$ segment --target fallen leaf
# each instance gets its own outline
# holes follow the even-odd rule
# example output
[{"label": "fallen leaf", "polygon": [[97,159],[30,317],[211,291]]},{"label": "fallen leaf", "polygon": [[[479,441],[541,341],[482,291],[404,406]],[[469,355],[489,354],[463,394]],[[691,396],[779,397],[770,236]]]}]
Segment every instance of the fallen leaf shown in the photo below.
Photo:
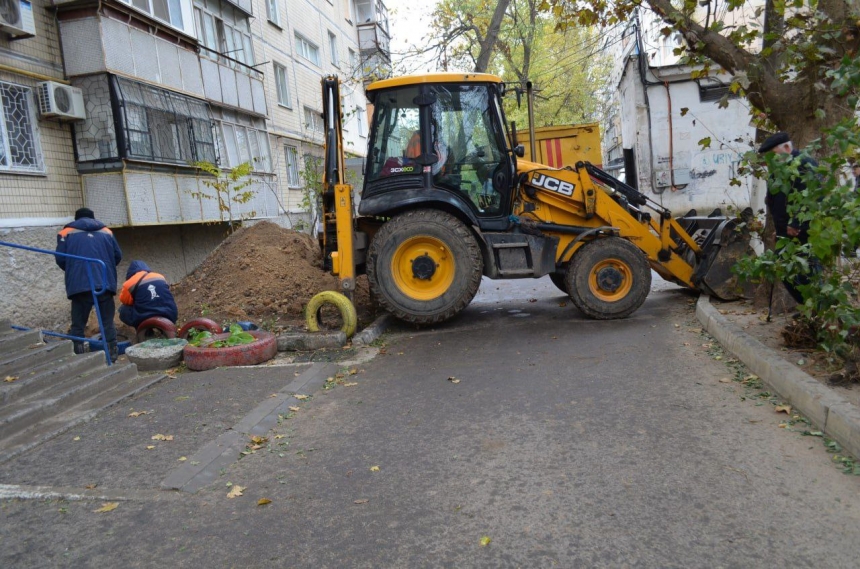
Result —
[{"label": "fallen leaf", "polygon": [[480,540],[480,546],[484,547],[490,544],[492,540],[491,538],[487,536],[483,536]]},{"label": "fallen leaf", "polygon": [[238,497],[243,496],[243,491],[247,488],[237,485],[233,485],[230,491],[227,495],[227,498],[231,498],[230,499]]},{"label": "fallen leaf", "polygon": [[187,457],[183,456],[179,458],[176,460],[183,462],[187,460]]},{"label": "fallen leaf", "polygon": [[377,465],[370,467],[370,471],[372,472],[376,472],[380,471],[380,467]]},{"label": "fallen leaf", "polygon": [[753,419],[749,419],[748,422],[751,423],[757,423],[761,422],[761,420]]},{"label": "fallen leaf", "polygon": [[264,447],[261,445],[252,445],[250,448],[250,450],[258,450]]},{"label": "fallen leaf", "polygon": [[179,402],[187,400],[191,397],[189,396],[181,396],[174,398],[174,402],[175,401]]},{"label": "fallen leaf", "polygon": [[783,412],[787,414],[791,414],[791,409],[792,409],[790,405],[779,405],[775,407],[775,412],[778,413]]},{"label": "fallen leaf", "polygon": [[353,368],[348,371],[349,375],[354,375],[358,373],[358,371],[354,368]]},{"label": "fallen leaf", "polygon": [[73,441],[80,441],[81,439],[81,437],[79,436],[75,436],[73,439]]},{"label": "fallen leaf", "polygon": [[729,378],[722,378],[718,381],[721,383],[730,383],[731,381],[731,379]]},{"label": "fallen leaf", "polygon": [[268,441],[268,439],[269,438],[255,435],[250,437],[250,439],[254,444],[259,445]]},{"label": "fallen leaf", "polygon": [[146,446],[146,448],[147,450],[151,450],[157,448],[153,445],[150,445]]},{"label": "fallen leaf", "polygon": [[150,414],[150,411],[136,411],[128,414],[128,417],[136,418],[142,415]]},{"label": "fallen leaf", "polygon": [[298,412],[300,409],[300,407],[296,406],[292,406],[288,407],[288,409],[293,412]]},{"label": "fallen leaf", "polygon": [[446,379],[452,383],[457,384],[461,381],[460,380],[453,376],[451,376]]},{"label": "fallen leaf", "polygon": [[120,502],[107,502],[102,504],[102,507],[92,511],[95,513],[104,513],[109,512],[117,508]]},{"label": "fallen leaf", "polygon": [[309,398],[310,397],[306,395],[296,394],[293,397],[298,400],[301,401],[305,400]]},{"label": "fallen leaf", "polygon": [[354,504],[364,504],[369,502],[369,500],[367,499],[359,499],[354,501]]},{"label": "fallen leaf", "polygon": [[282,434],[275,435],[274,439],[280,439],[285,438],[286,435]]},{"label": "fallen leaf", "polygon": [[7,375],[4,380],[4,382],[10,383],[15,381],[20,377],[16,376]]},{"label": "fallen leaf", "polygon": [[257,506],[263,506],[271,503],[273,501],[267,498],[260,498],[257,503]]},{"label": "fallen leaf", "polygon": [[277,393],[273,393],[268,396],[270,398],[277,398],[278,396],[278,394]]},{"label": "fallen leaf", "polygon": [[174,437],[171,435],[156,434],[151,437],[152,440],[165,441],[172,441]]},{"label": "fallen leaf", "polygon": [[788,424],[786,423],[782,423],[778,425],[778,428],[787,428],[788,426]]},{"label": "fallen leaf", "polygon": [[85,486],[85,489],[93,489],[97,487],[98,485],[97,483],[93,483]]},{"label": "fallen leaf", "polygon": [[356,382],[348,382],[343,384],[344,387],[349,387],[356,386],[359,384]]}]

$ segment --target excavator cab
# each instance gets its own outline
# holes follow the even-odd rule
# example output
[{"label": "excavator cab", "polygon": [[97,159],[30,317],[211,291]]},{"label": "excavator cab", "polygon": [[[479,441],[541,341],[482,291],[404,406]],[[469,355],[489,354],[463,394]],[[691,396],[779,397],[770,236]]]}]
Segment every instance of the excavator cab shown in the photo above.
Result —
[{"label": "excavator cab", "polygon": [[442,208],[483,229],[504,226],[512,208],[512,182],[515,166],[513,155],[507,144],[508,139],[500,99],[503,87],[498,77],[478,74],[427,75],[427,82],[407,83],[394,79],[375,83],[368,92],[374,111],[359,215],[382,215],[421,203]]}]

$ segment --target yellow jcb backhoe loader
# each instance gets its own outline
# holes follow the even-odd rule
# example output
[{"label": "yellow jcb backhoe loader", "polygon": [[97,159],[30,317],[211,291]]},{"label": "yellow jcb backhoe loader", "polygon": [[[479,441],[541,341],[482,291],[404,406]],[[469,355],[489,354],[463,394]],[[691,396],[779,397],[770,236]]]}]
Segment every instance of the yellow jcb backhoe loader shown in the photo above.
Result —
[{"label": "yellow jcb backhoe loader", "polygon": [[521,159],[524,153],[505,121],[501,101],[505,88],[500,78],[493,75],[448,73],[408,76],[378,81],[367,87],[366,95],[374,107],[358,215],[353,214],[353,188],[345,182],[339,80],[332,76],[322,80],[326,137],[323,198],[323,255],[325,267],[340,278],[341,292],[352,298],[356,274],[367,274],[371,291],[385,309],[406,322],[434,325],[455,316],[471,302],[484,275],[492,279],[549,277],[586,316],[597,319],[625,318],[640,307],[649,293],[652,269],[665,279],[725,299],[738,297],[730,266],[748,250],[748,239],[738,230],[743,224],[718,213],[673,219],[670,212],[641,193],[587,162],[577,162],[575,168],[557,169]]}]

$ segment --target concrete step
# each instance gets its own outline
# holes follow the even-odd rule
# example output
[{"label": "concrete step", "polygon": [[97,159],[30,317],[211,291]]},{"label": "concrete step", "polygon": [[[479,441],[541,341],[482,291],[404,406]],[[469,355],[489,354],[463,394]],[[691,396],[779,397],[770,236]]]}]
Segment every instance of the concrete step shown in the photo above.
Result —
[{"label": "concrete step", "polygon": [[86,400],[95,397],[101,393],[113,389],[115,385],[137,377],[137,367],[133,364],[117,365],[93,370],[50,387],[30,397],[5,405],[0,410],[0,442],[52,416],[60,414]]},{"label": "concrete step", "polygon": [[71,341],[62,341],[38,345],[31,344],[32,348],[28,347],[13,353],[0,355],[0,377],[15,376],[30,369],[64,357],[73,354],[73,346]]},{"label": "concrete step", "polygon": [[54,415],[7,438],[0,440],[0,463],[5,462],[40,444],[64,433],[77,425],[90,420],[100,412],[128,398],[141,392],[164,379],[166,375],[156,374],[137,375],[135,366],[131,363],[129,367],[134,368],[134,374],[120,381],[97,395],[61,413]]},{"label": "concrete step", "polygon": [[5,355],[13,354],[19,351],[28,349],[31,346],[44,343],[40,330],[20,331],[10,329],[12,332],[0,335],[0,359]]},{"label": "concrete step", "polygon": [[58,359],[53,359],[18,374],[19,379],[10,383],[0,383],[0,405],[23,399],[43,390],[80,375],[105,366],[105,359],[101,352],[76,355],[66,355]]}]

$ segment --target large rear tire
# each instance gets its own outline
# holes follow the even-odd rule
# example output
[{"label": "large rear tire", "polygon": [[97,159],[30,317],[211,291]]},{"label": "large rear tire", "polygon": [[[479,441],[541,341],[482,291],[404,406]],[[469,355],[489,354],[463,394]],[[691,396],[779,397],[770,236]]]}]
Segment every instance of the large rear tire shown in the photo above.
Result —
[{"label": "large rear tire", "polygon": [[370,289],[383,307],[399,319],[415,324],[434,324],[450,319],[469,304],[479,288],[483,271],[483,260],[476,238],[466,226],[452,215],[438,210],[422,209],[400,214],[384,224],[374,237],[369,249],[366,267]]},{"label": "large rear tire", "polygon": [[651,280],[651,272],[647,259],[641,250],[627,240],[617,237],[606,237],[597,239],[581,247],[574,255],[566,277],[567,288],[574,304],[588,317],[601,320],[625,318],[637,310],[644,302],[650,290]]}]

